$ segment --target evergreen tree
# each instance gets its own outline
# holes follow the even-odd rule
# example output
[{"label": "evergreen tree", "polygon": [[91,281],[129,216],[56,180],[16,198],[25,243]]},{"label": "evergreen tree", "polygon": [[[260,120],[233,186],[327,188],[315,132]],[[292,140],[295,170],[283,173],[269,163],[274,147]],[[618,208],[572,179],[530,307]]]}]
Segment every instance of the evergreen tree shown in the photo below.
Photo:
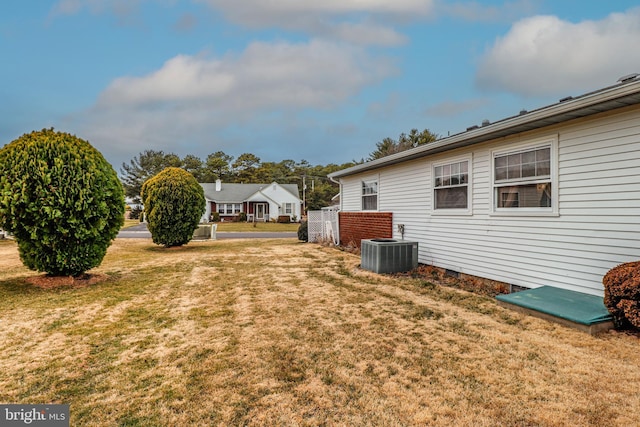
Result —
[{"label": "evergreen tree", "polygon": [[376,144],[376,150],[369,155],[369,160],[374,160],[414,148],[435,141],[439,139],[439,135],[433,133],[426,129],[420,132],[416,129],[412,129],[409,134],[401,133],[397,141],[388,137],[384,139]]},{"label": "evergreen tree", "polygon": [[257,182],[256,172],[260,164],[260,158],[250,153],[242,153],[236,160],[232,165],[235,174],[235,178],[236,182],[245,183]]},{"label": "evergreen tree", "polygon": [[204,171],[202,179],[200,182],[214,182],[218,179],[227,182],[232,182],[231,163],[235,157],[225,154],[222,150],[208,155],[204,167]]},{"label": "evergreen tree", "polygon": [[172,153],[166,154],[162,151],[149,150],[145,150],[131,160],[129,164],[123,163],[121,170],[121,178],[125,191],[126,196],[136,198],[140,196],[141,187],[144,182],[168,167],[178,167],[182,166],[182,161],[177,155]]}]

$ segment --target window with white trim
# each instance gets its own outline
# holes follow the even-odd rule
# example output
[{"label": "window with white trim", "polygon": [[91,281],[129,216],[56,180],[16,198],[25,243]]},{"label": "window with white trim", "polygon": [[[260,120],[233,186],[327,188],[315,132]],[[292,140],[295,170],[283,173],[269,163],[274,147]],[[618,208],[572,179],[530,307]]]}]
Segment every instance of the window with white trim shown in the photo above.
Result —
[{"label": "window with white trim", "polygon": [[494,170],[494,202],[496,210],[507,209],[529,209],[544,211],[550,211],[553,205],[552,176],[552,144],[543,145],[504,153],[494,154],[493,160]]},{"label": "window with white trim", "polygon": [[462,209],[467,210],[469,206],[469,160],[464,160],[455,162],[442,164],[436,164],[433,169],[434,183],[433,187],[434,195],[434,210],[453,209]]},{"label": "window with white trim", "polygon": [[378,181],[362,181],[362,210],[377,210],[378,188]]},{"label": "window with white trim", "polygon": [[290,215],[294,214],[294,203],[283,203],[283,214],[288,215]]},{"label": "window with white trim", "polygon": [[242,204],[238,203],[221,203],[217,205],[217,210],[219,214],[224,215],[236,215],[240,213],[241,212]]}]

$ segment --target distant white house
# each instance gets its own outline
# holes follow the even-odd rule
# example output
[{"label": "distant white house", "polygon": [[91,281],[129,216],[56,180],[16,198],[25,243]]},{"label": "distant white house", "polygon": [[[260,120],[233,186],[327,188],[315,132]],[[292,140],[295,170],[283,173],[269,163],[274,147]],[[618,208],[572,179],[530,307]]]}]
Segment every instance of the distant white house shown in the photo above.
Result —
[{"label": "distant white house", "polygon": [[125,197],[125,205],[129,207],[129,209],[141,209],[144,207],[143,206],[139,200],[141,200],[135,198],[129,197]]},{"label": "distant white house", "polygon": [[288,216],[291,221],[298,221],[301,217],[302,202],[298,195],[298,184],[279,184],[275,182],[268,184],[254,184],[224,183],[218,180],[214,183],[201,183],[206,201],[206,211],[202,218],[202,223],[211,220],[213,213],[217,211],[222,221],[229,221],[237,219],[241,213],[246,214],[248,221],[264,221],[277,220],[280,216]]},{"label": "distant white house", "polygon": [[[554,104],[495,122],[471,127],[464,132],[409,150],[335,172],[329,176],[340,184],[340,238],[360,242],[359,238],[394,237],[419,242],[419,262],[528,288],[546,285],[603,296],[602,276],[617,264],[640,260],[640,76],[636,74],[621,79],[618,84],[576,97],[565,98]],[[365,236],[366,230],[383,230],[372,226],[382,214],[392,215],[392,225],[384,229],[388,236]]]}]

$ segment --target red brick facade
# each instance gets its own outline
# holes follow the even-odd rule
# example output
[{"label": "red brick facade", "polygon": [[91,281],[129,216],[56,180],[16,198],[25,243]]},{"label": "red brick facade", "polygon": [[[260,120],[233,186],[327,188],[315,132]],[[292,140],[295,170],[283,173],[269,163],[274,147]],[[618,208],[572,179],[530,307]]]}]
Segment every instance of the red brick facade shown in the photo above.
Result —
[{"label": "red brick facade", "polygon": [[391,212],[339,212],[339,220],[340,240],[342,245],[350,245],[360,247],[361,239],[382,238],[393,238],[393,224]]}]

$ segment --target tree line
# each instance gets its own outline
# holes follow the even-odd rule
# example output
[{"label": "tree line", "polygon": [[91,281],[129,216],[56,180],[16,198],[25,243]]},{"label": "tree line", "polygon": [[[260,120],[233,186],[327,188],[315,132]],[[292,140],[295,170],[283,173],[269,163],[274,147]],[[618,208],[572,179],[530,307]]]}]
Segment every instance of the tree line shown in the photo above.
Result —
[{"label": "tree line", "polygon": [[169,167],[180,167],[192,174],[199,183],[212,183],[218,179],[226,183],[266,183],[277,182],[281,184],[297,184],[302,196],[303,187],[306,183],[305,195],[307,209],[314,210],[330,205],[332,198],[339,192],[338,185],[330,180],[327,175],[333,172],[355,165],[356,161],[342,164],[312,165],[305,160],[297,162],[289,159],[278,162],[262,162],[260,158],[250,153],[241,154],[236,158],[221,151],[209,154],[205,159],[189,154],[182,158],[174,153],[154,150],[144,150],[127,163],[123,163],[120,175],[127,196],[133,198],[139,197],[141,188],[144,182]]},{"label": "tree line", "polygon": [[212,183],[218,179],[226,183],[266,183],[277,182],[281,184],[297,184],[302,196],[303,187],[306,183],[305,196],[307,209],[316,210],[330,205],[334,196],[339,192],[339,187],[326,176],[330,173],[368,161],[377,159],[435,141],[440,137],[426,129],[422,131],[413,128],[408,134],[401,133],[397,139],[385,138],[376,144],[376,150],[370,153],[367,159],[340,164],[312,165],[306,160],[296,161],[288,159],[277,162],[262,162],[258,156],[250,153],[243,153],[236,158],[221,151],[213,152],[203,159],[191,154],[181,157],[173,153],[155,150],[144,150],[127,163],[123,163],[119,174],[127,196],[133,198],[139,197],[142,183],[169,167],[177,167],[189,171],[199,183]]}]

